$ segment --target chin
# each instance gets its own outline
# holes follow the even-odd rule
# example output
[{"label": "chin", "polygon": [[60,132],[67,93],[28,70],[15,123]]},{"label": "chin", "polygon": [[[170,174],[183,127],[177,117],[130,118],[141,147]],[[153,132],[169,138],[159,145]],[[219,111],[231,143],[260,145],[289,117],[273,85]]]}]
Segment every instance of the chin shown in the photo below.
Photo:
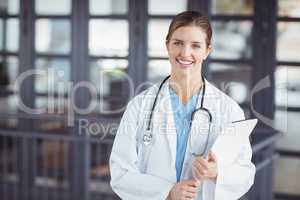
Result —
[{"label": "chin", "polygon": [[180,68],[178,67],[176,71],[178,75],[183,76],[188,76],[193,74],[194,72],[195,71],[191,68],[190,67],[186,68]]}]

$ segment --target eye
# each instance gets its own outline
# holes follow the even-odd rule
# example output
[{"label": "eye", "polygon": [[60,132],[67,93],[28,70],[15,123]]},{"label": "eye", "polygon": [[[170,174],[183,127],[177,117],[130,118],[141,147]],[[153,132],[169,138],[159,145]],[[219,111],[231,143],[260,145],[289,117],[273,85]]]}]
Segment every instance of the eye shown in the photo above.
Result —
[{"label": "eye", "polygon": [[193,46],[192,47],[197,49],[200,48],[201,48],[201,46],[197,44],[193,44]]},{"label": "eye", "polygon": [[182,45],[181,44],[181,42],[177,41],[176,41],[172,43],[176,46]]}]

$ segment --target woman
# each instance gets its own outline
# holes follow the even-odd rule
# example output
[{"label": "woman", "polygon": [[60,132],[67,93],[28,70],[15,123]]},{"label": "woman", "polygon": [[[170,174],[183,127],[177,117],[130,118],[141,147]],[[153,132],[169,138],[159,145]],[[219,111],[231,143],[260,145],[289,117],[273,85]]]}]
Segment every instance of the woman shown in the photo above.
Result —
[{"label": "woman", "polygon": [[[181,200],[185,199],[228,200],[238,199],[249,190],[254,181],[255,168],[251,161],[252,154],[249,140],[245,140],[237,158],[229,165],[225,166],[218,162],[218,158],[210,149],[221,130],[228,123],[245,118],[243,112],[236,102],[212,85],[202,77],[202,64],[211,51],[211,42],[212,32],[210,23],[206,17],[197,12],[188,11],[179,14],[175,17],[170,25],[166,40],[166,46],[172,68],[170,78],[166,78],[161,84],[149,88],[130,101],[122,118],[114,143],[110,159],[111,183],[112,188],[121,198],[130,200],[139,199],[158,199]],[[202,131],[205,134],[194,134]]]}]

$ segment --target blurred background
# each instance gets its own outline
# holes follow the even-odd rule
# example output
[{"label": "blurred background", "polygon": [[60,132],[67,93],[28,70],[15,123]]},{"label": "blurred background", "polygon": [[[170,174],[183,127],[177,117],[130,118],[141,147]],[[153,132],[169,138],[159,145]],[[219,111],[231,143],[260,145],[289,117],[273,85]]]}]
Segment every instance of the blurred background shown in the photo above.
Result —
[{"label": "blurred background", "polygon": [[[243,108],[248,118],[257,116],[261,119],[252,136],[253,160],[257,168],[254,187],[241,199],[256,200],[277,200],[300,199],[300,137],[299,133],[300,107],[300,0],[295,0],[0,0],[0,200],[67,199],[81,200],[96,199],[106,200],[119,199],[112,191],[109,185],[109,177],[108,161],[116,127],[124,110],[123,109],[130,99],[128,76],[132,78],[136,93],[150,84],[161,81],[171,71],[165,47],[165,38],[169,24],[173,16],[182,11],[189,10],[201,11],[210,17],[213,27],[213,52],[205,63],[205,74],[208,79],[236,100]],[[75,103],[78,108],[86,108],[91,102],[97,105],[87,113],[81,114],[74,112],[70,127],[70,101]],[[72,85],[84,81],[95,84],[97,90],[91,93],[82,87],[71,96]],[[80,132],[80,123],[84,120],[97,125],[89,127],[92,134]],[[16,84],[17,77],[36,68],[39,73],[28,76],[20,85]],[[28,108],[30,112],[20,109],[20,102]],[[258,89],[261,81],[268,87]]]}]

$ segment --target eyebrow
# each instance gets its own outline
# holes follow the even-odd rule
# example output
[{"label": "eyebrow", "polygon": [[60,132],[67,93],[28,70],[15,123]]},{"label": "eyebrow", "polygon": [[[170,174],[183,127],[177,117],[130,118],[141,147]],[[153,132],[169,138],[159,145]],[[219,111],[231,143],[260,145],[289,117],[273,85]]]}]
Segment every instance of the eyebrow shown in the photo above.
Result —
[{"label": "eyebrow", "polygon": [[[197,44],[203,44],[203,42],[196,41],[192,41],[192,43]],[[175,39],[171,39],[173,40],[181,42],[185,42],[182,40],[181,40],[174,38]]]}]

